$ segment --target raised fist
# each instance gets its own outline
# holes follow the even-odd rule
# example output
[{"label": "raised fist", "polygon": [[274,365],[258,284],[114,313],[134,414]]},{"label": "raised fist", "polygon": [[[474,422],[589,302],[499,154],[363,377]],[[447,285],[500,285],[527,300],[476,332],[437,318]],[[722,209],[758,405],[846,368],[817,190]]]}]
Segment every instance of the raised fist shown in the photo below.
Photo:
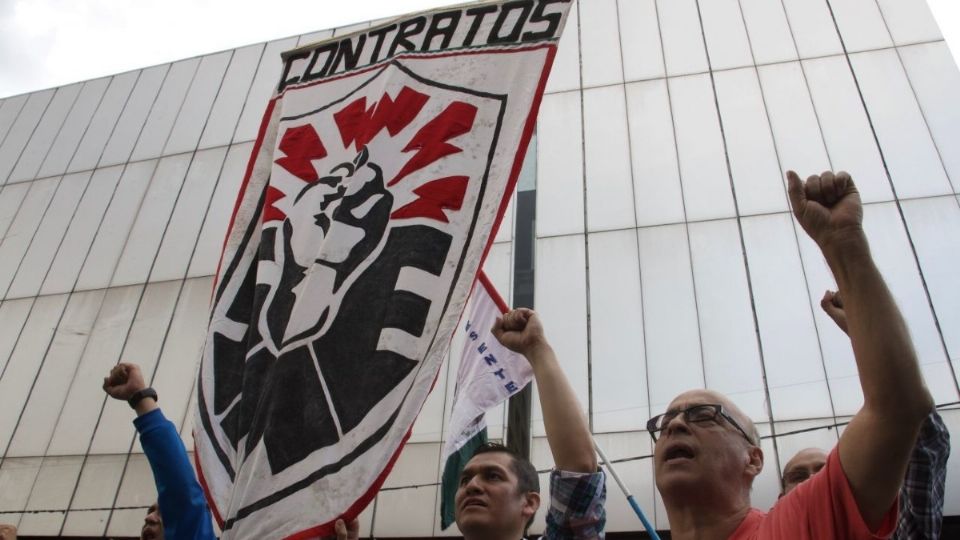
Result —
[{"label": "raised fist", "polygon": [[506,313],[502,317],[498,317],[491,331],[501,344],[513,351],[529,357],[529,353],[536,348],[547,344],[539,317],[535,311],[527,308],[517,308]]},{"label": "raised fist", "polygon": [[139,367],[135,364],[127,363],[120,363],[113,367],[107,377],[104,378],[103,387],[104,391],[113,398],[120,400],[127,400],[136,392],[146,387],[144,380]]},{"label": "raised fist", "polygon": [[788,171],[786,175],[788,182],[790,200],[794,215],[807,234],[823,249],[829,245],[852,238],[862,238],[862,205],[859,193],[850,176],[845,172],[834,173],[829,171],[808,177],[804,183],[794,171]]}]

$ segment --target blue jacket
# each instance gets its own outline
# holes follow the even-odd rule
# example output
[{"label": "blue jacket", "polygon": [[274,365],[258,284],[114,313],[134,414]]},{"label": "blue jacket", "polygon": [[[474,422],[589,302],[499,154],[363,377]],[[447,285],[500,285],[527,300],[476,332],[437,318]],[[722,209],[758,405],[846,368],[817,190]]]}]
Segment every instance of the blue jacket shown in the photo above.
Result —
[{"label": "blue jacket", "polygon": [[173,423],[166,419],[160,410],[156,409],[135,419],[134,424],[140,435],[141,443],[152,470],[158,494],[158,501],[166,540],[201,540],[215,539],[210,513],[202,490],[196,478],[183,444]]}]

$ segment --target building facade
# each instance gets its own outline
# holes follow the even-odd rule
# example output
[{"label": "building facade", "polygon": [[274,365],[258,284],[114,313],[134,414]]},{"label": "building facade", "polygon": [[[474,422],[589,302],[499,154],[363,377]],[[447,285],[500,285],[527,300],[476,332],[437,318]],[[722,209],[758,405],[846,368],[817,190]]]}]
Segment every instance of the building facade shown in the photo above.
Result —
[{"label": "building facade", "polygon": [[[960,73],[924,0],[575,0],[543,100],[536,132],[516,194],[484,267],[505,298],[536,306],[601,445],[658,529],[669,526],[653,482],[651,440],[642,427],[679,391],[705,386],[728,394],[759,424],[767,463],[753,490],[754,505],[766,509],[777,499],[780,468],[799,448],[836,445],[838,432],[863,401],[848,340],[818,308],[822,293],[834,285],[827,266],[790,215],[782,171],[848,170],[865,201],[865,226],[876,260],[908,322],[929,387],[953,435],[960,438],[960,278]],[[140,363],[190,450],[195,371],[203,341],[211,287],[234,199],[268,98],[280,76],[280,51],[370,26],[364,24],[254,45],[0,100],[0,521],[18,524],[22,536],[135,536],[156,492],[126,404],[107,399],[99,385],[111,366],[120,360]],[[457,535],[439,528],[440,453],[457,369],[448,362],[383,490],[361,516],[362,533],[384,537]],[[608,531],[643,529],[613,484],[609,485]],[[551,460],[534,398],[532,457],[538,469],[549,470]],[[960,464],[952,462],[948,473],[946,515],[960,515]],[[489,416],[493,438],[504,437],[504,407]],[[543,511],[532,530],[543,530]]]}]

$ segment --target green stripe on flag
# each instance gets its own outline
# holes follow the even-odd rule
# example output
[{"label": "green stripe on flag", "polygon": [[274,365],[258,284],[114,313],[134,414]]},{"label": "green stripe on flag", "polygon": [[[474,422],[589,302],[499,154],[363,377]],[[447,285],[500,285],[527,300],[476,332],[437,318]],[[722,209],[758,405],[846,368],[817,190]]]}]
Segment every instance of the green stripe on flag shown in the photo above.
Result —
[{"label": "green stripe on flag", "polygon": [[485,427],[463,444],[460,449],[449,456],[445,464],[442,476],[441,487],[441,528],[446,530],[455,520],[455,498],[459,483],[459,477],[466,464],[472,457],[474,452],[488,441],[486,428]]}]

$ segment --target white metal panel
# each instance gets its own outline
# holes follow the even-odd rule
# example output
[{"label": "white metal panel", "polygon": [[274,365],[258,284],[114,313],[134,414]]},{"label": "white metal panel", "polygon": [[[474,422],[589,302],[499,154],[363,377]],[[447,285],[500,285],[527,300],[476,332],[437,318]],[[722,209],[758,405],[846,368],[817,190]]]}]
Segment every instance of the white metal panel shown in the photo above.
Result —
[{"label": "white metal panel", "polygon": [[54,96],[34,130],[28,143],[21,153],[16,166],[11,173],[7,181],[8,183],[27,180],[35,178],[44,160],[82,88],[82,83],[76,83],[71,85],[58,88]]},{"label": "white metal panel", "polygon": [[[129,457],[119,489],[117,498],[118,506],[139,506],[148,507],[157,500],[157,493],[152,472],[148,460],[144,454],[132,453]],[[108,528],[108,535],[113,531],[118,511],[114,511],[114,515]],[[140,519],[135,531],[138,531],[146,512],[138,511]],[[112,534],[120,534],[120,532],[112,532]]]},{"label": "white metal panel", "polygon": [[618,26],[618,11],[617,0],[593,0],[582,5],[580,21],[582,86],[587,87],[614,84],[623,82],[619,33],[615,30]]},{"label": "white metal panel", "polygon": [[[167,155],[196,150],[203,130],[212,111],[212,106],[224,79],[224,75],[232,55],[232,50],[203,57],[180,110],[163,153]],[[227,92],[237,91],[228,87]]]},{"label": "white metal panel", "polygon": [[276,88],[281,74],[282,62],[280,55],[283,51],[293,48],[297,40],[296,36],[267,43],[259,64],[256,75],[246,99],[233,139],[234,142],[244,142],[256,139],[266,105]]},{"label": "white metal panel", "polygon": [[[68,457],[44,457],[37,477],[27,503],[26,509],[35,511],[67,509],[82,466],[82,456],[70,456]],[[34,514],[28,513],[23,516],[17,531],[21,535],[33,535],[58,536],[65,517],[66,512],[43,512]]]},{"label": "white metal panel", "polygon": [[877,0],[882,15],[895,43],[899,45],[929,41],[934,41],[943,39],[936,21],[925,0]]},{"label": "white metal panel", "polygon": [[622,48],[624,78],[627,82],[665,77],[665,69],[655,0],[618,0],[619,24],[618,31]]},{"label": "white metal panel", "polygon": [[830,4],[834,18],[838,27],[847,52],[854,52],[889,47],[893,45],[877,4],[876,0],[831,0]]},{"label": "white metal panel", "polygon": [[0,187],[0,238],[4,238],[9,227],[19,211],[23,200],[32,185],[20,183]]},{"label": "white metal panel", "polygon": [[230,147],[219,177],[212,199],[207,210],[188,271],[187,277],[213,275],[216,271],[228,226],[250,154],[254,143],[245,143]]},{"label": "white metal panel", "polygon": [[[514,220],[517,196],[517,190],[514,190],[506,207],[494,239],[496,243],[510,242],[513,238],[515,226],[515,220]],[[532,150],[528,150],[524,163],[524,169],[530,163],[535,168],[536,158],[535,141]],[[535,169],[531,174],[535,175]]]},{"label": "white metal panel", "polygon": [[67,392],[78,367],[84,347],[102,302],[104,290],[72,294],[68,300],[61,319],[52,319],[50,324],[58,324],[49,346],[42,356],[42,365],[30,391],[29,397],[7,452],[7,456],[41,456],[45,454],[64,404],[71,406],[75,405],[65,402]]},{"label": "white metal panel", "polygon": [[[546,336],[557,353],[558,359],[584,411],[589,407],[587,368],[588,361],[585,256],[584,238],[581,234],[561,237],[538,239],[536,245],[535,288],[535,304],[544,326]],[[532,416],[532,434],[543,435],[544,431],[539,396],[535,394]]]},{"label": "white metal panel", "polygon": [[723,123],[728,158],[736,192],[737,208],[740,215],[746,215],[784,211],[788,209],[787,200],[775,146],[772,138],[770,121],[767,116],[756,70],[749,68],[714,73],[720,113]]},{"label": "white metal panel", "polygon": [[584,132],[585,172],[587,195],[587,226],[589,231],[618,229],[636,226],[625,96],[623,84],[585,90],[583,94],[584,106]]},{"label": "white metal panel", "polygon": [[133,163],[126,166],[117,188],[98,230],[92,246],[83,264],[76,286],[79,289],[102,288],[108,286],[134,220],[137,216],[146,190],[157,164],[155,160]]},{"label": "white metal panel", "polygon": [[870,241],[872,255],[902,313],[909,329],[925,381],[936,403],[954,402],[958,399],[957,384],[952,375],[924,288],[917,270],[917,264],[912,255],[910,245],[896,206],[891,202],[864,207],[864,228]]},{"label": "white metal panel", "polygon": [[584,227],[583,174],[583,149],[581,123],[581,99],[577,91],[544,96],[540,109],[537,143],[537,206],[536,235],[540,237],[582,232]]},{"label": "white metal panel", "polygon": [[[446,366],[442,366],[438,373],[432,389],[422,407],[411,429],[411,435],[406,445],[425,443],[440,443],[442,439],[442,433],[447,419],[444,415],[445,411],[445,394],[441,389],[446,387],[448,378]],[[433,458],[437,464],[440,460],[439,451]],[[456,379],[455,372],[450,375]]]},{"label": "white metal panel", "polygon": [[136,537],[141,531],[147,511],[147,507],[140,509],[122,509],[114,510],[110,516],[107,528],[106,534],[112,537]]},{"label": "white metal panel", "polygon": [[230,63],[223,78],[222,84],[204,128],[198,147],[203,148],[226,145],[231,142],[239,117],[262,55],[264,44],[260,43],[234,50]]},{"label": "white metal panel", "polygon": [[795,170],[805,175],[830,169],[830,162],[820,128],[819,121],[806,85],[805,77],[799,62],[763,66],[758,69],[759,78],[768,117],[782,168]]},{"label": "white metal panel", "polygon": [[[74,510],[104,508],[110,508],[113,504],[120,481],[122,477],[124,464],[127,457],[125,453],[120,455],[88,455],[82,469],[70,509]],[[68,513],[67,522],[68,527],[71,520]],[[133,430],[132,424],[127,429]],[[64,533],[69,533],[65,529]]]},{"label": "white metal panel", "polygon": [[124,166],[115,166],[104,169],[97,169],[93,174],[54,258],[40,289],[40,294],[51,294],[71,291],[76,281],[107,207],[111,200]]},{"label": "white metal panel", "polygon": [[[846,61],[842,56],[820,59],[804,61],[803,65],[828,152],[834,167],[839,170],[845,170],[852,175],[865,202],[892,200],[892,195],[880,155],[875,142],[863,105]],[[802,171],[800,175],[818,174],[822,171]]]},{"label": "white metal panel", "polygon": [[671,76],[706,72],[708,68],[707,58],[699,18],[696,0],[657,0],[657,8],[667,76]]},{"label": "white metal panel", "polygon": [[84,510],[72,510],[67,513],[62,532],[63,536],[103,536],[105,531],[106,524],[110,514],[110,511]]},{"label": "white metal panel", "polygon": [[593,400],[592,427],[594,432],[637,430],[644,429],[646,419],[650,417],[645,366],[644,325],[640,280],[640,271],[636,229],[589,234],[590,279],[590,346],[592,363],[591,380]]},{"label": "white metal panel", "polygon": [[[628,489],[635,497],[636,502],[644,511],[648,518],[652,519],[654,481],[653,476],[652,459],[634,459],[630,461],[615,463],[614,467]],[[610,460],[635,458],[639,456],[652,454],[652,442],[647,431],[595,435],[594,439]],[[609,532],[641,531],[642,526],[626,498],[622,496],[608,474],[608,497],[606,505],[607,519],[605,530]],[[637,418],[642,424],[648,418]]]},{"label": "white metal panel", "polygon": [[10,511],[21,511],[25,509],[31,488],[38,474],[42,459],[41,457],[33,457],[29,458],[5,459],[0,467],[0,486],[4,487],[0,492],[0,515],[3,523],[18,524],[21,518],[21,514]]},{"label": "white metal panel", "polygon": [[22,329],[33,305],[34,298],[10,300],[0,303],[0,320],[5,322],[0,326],[0,372],[5,370],[10,356],[20,337]]},{"label": "white metal panel", "polygon": [[159,162],[130,233],[111,282],[111,286],[127,285],[147,281],[160,243],[166,230],[192,157],[189,153],[162,158]]},{"label": "white metal panel", "polygon": [[782,0],[791,30],[800,58],[810,58],[836,54],[841,54],[843,50],[835,28],[833,20],[826,2],[812,2],[808,0]]},{"label": "white metal panel", "polygon": [[711,69],[720,70],[753,65],[753,59],[743,17],[738,0],[713,0],[698,3]]},{"label": "white metal panel", "polygon": [[513,245],[508,243],[498,243],[492,245],[483,266],[483,270],[505,302],[510,306],[512,297],[513,253]]},{"label": "white metal panel", "polygon": [[700,340],[686,225],[669,225],[638,230],[638,240],[643,301],[647,372],[650,397],[651,416],[663,412],[671,400],[683,391],[704,387],[704,379]]},{"label": "white metal panel", "polygon": [[10,130],[24,105],[28,99],[28,93],[4,99],[0,107],[0,143],[2,143]]},{"label": "white metal panel", "polygon": [[920,267],[928,289],[944,340],[951,358],[960,361],[960,282],[956,278],[956,271],[960,266],[960,209],[954,196],[901,202],[903,211],[920,263]]},{"label": "white metal panel", "polygon": [[56,193],[51,201],[40,225],[7,292],[7,297],[16,297],[33,296],[37,294],[56,253],[64,238],[66,230],[73,218],[79,202],[85,191],[91,175],[90,171],[64,176]]},{"label": "white metal panel", "polygon": [[192,58],[173,63],[168,71],[163,84],[151,108],[150,112],[130,159],[134,161],[157,157],[161,155],[170,136],[172,128],[183,105],[186,96],[200,64],[200,58]]},{"label": "white metal panel", "polygon": [[93,116],[100,104],[110,82],[110,78],[102,78],[85,82],[81,91],[69,113],[39,170],[38,177],[45,177],[63,174],[66,170]]},{"label": "white metal panel", "polygon": [[578,2],[572,2],[567,17],[564,30],[558,43],[557,51],[545,89],[546,94],[577,89],[580,85],[580,59]]},{"label": "white metal panel", "polygon": [[925,119],[947,173],[952,182],[955,192],[960,190],[960,109],[957,105],[956,96],[960,95],[960,72],[945,42],[936,43],[904,47],[899,49],[911,86],[915,92]]},{"label": "white metal panel", "polygon": [[430,484],[438,480],[437,464],[439,460],[440,444],[407,444],[403,449],[396,463],[377,497],[375,517],[371,534],[378,536],[384,535],[399,536],[430,536],[433,530],[434,512],[438,489],[436,485],[428,485],[420,488],[394,490],[389,488],[408,485]]},{"label": "white metal panel", "polygon": [[941,195],[953,192],[912,89],[897,55],[893,50],[862,53],[849,56],[853,66],[888,168],[899,198],[906,198]]},{"label": "white metal panel", "polygon": [[753,421],[767,421],[763,375],[757,342],[749,289],[736,219],[689,224],[690,245],[703,355],[704,373],[707,387],[731,397]]},{"label": "white metal panel", "polygon": [[170,63],[146,68],[140,72],[135,85],[127,100],[120,117],[114,126],[107,144],[100,157],[98,166],[105,166],[119,164],[128,161],[132,151],[140,137],[143,126],[151,110],[170,67]]},{"label": "white metal panel", "polygon": [[[120,360],[126,362],[135,362],[140,366],[147,384],[151,384],[163,343],[165,341],[180,288],[180,281],[147,284],[129,332],[124,342]],[[130,448],[133,440],[131,424],[134,414],[126,402],[114,399],[108,399],[103,409],[98,427],[93,437],[90,453],[126,453]]]},{"label": "white metal panel", "polygon": [[59,178],[53,178],[33,182],[15,218],[8,228],[0,247],[0,291],[6,292],[29,246],[55,192],[59,184]]},{"label": "white metal panel", "polygon": [[48,348],[56,326],[61,316],[68,295],[54,295],[37,298],[22,330],[20,337],[0,378],[0,396],[3,396],[4,414],[0,416],[0,441],[10,441]]},{"label": "white metal panel", "polygon": [[722,137],[710,79],[706,74],[670,79],[668,83],[671,98],[682,185],[687,219],[694,221],[730,217],[735,213]]},{"label": "white metal panel", "polygon": [[741,0],[740,5],[750,41],[754,59],[757,64],[764,64],[794,60],[798,58],[797,51],[792,38],[790,29],[782,3],[765,0]]},{"label": "white metal panel", "polygon": [[[133,71],[114,76],[94,116],[90,122],[66,172],[73,172],[95,168],[100,161],[101,156],[122,112],[125,108],[132,90],[139,77],[140,71]],[[135,101],[132,106],[137,106]]]},{"label": "white metal panel", "polygon": [[17,116],[15,121],[0,145],[0,183],[5,183],[37,126],[40,119],[54,95],[55,90],[51,89],[31,94]]},{"label": "white metal panel", "polygon": [[182,279],[185,275],[197,241],[199,233],[227,152],[227,147],[220,147],[195,153],[184,183],[158,251],[150,279],[154,281],[173,279]]},{"label": "white metal panel", "polygon": [[672,115],[666,80],[655,80],[626,85],[627,109],[629,123],[633,179],[637,226],[643,226],[682,222],[684,218],[683,197],[674,139]]},{"label": "white metal panel", "polygon": [[832,416],[831,404],[814,322],[798,248],[795,239],[791,214],[777,214],[744,218],[742,226],[752,285],[772,410],[775,420],[784,420]]},{"label": "white metal panel", "polygon": [[328,29],[300,35],[297,42],[298,47],[325,40],[333,36],[333,29]]},{"label": "white metal panel", "polygon": [[[79,367],[72,380],[64,402],[71,405],[63,408],[46,455],[75,455],[86,454],[93,434],[99,420],[102,404],[108,399],[102,388],[102,380],[120,359],[120,354],[138,304],[143,286],[107,289],[103,302],[80,361]],[[130,424],[122,421],[121,425],[113,426],[114,429],[133,429]]]}]

